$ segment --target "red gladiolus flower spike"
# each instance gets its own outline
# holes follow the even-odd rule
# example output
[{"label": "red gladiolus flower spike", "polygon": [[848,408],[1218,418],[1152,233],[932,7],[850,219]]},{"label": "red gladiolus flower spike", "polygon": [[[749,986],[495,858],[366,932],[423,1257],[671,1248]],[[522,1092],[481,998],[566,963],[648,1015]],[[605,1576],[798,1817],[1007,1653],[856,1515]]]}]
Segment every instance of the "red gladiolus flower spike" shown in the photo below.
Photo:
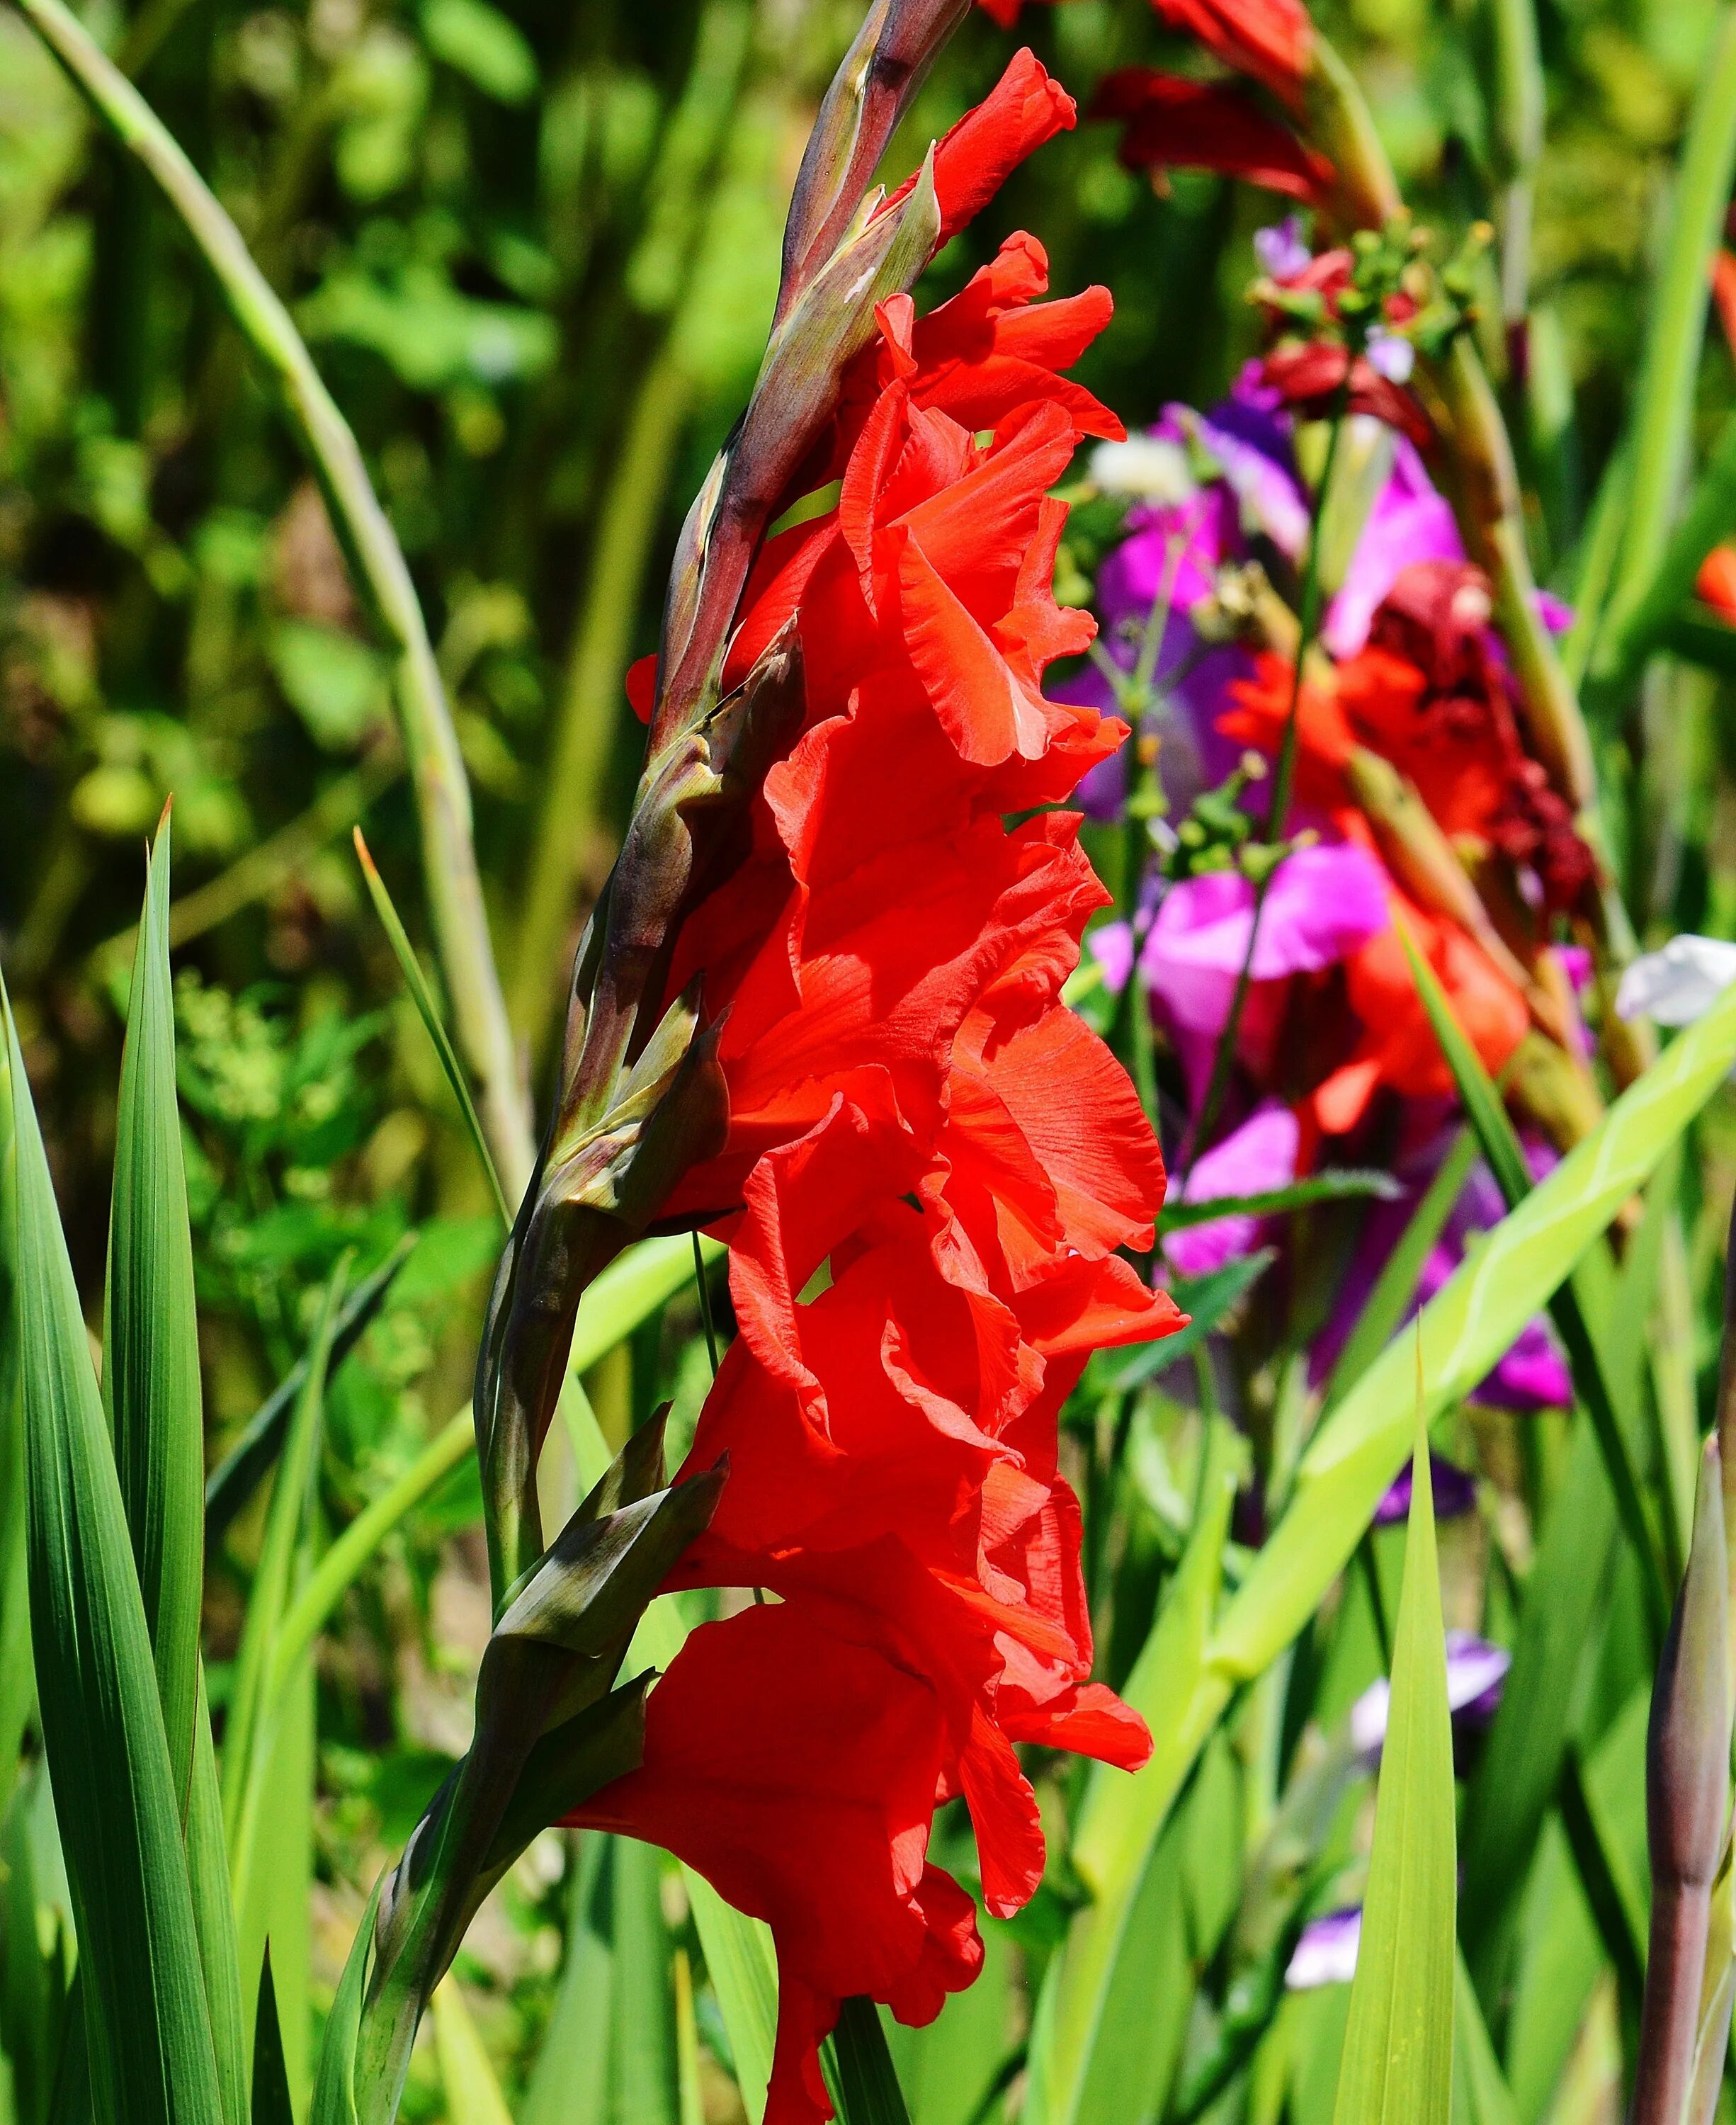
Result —
[{"label": "red gladiolus flower spike", "polygon": [[[975,1828],[990,1911],[1015,1911],[1042,1879],[1044,1840],[1014,1744],[1034,1741],[1134,1768],[1150,1750],[1144,1723],[1090,1676],[1078,1504],[1057,1467],[1057,1416],[1091,1350],[1167,1334],[1182,1318],[1118,1251],[1148,1249],[1165,1181],[1155,1138],[1118,1063],[1059,1000],[1089,916],[1107,900],[1057,803],[1126,736],[1118,719],[1044,699],[1044,669],[1092,639],[1090,617],[1056,606],[1051,583],[1066,508],[1050,496],[1084,436],[1120,434],[1115,418],[1063,375],[1109,318],[1104,290],[1049,303],[1042,247],[1019,234],[958,294],[923,318],[900,296],[845,377],[834,422],[773,516],[837,483],[831,505],[765,544],[748,580],[723,679],[727,689],[793,629],[805,689],[802,725],[764,781],[743,860],[685,922],[664,987],[670,998],[699,983],[729,1100],[727,1142],[682,1181],[668,1214],[703,1217],[729,1241],[736,1336],[701,1414],[686,1472],[729,1460],[713,1523],[683,1557],[674,1585],[764,1588],[779,1599],[695,1631],[649,1699],[644,1765],[588,1802],[581,1821],[665,1843],[774,1933],[781,2005],[768,2125],[810,2125],[830,2114],[815,2053],[844,1996],[866,1992],[919,2023],[973,1977],[982,1954],[970,1898],[925,1856],[935,1807],[962,1798]],[[985,104],[954,128],[934,158],[946,235],[976,213],[1021,156],[1073,120],[1071,103],[1025,52]]]}]

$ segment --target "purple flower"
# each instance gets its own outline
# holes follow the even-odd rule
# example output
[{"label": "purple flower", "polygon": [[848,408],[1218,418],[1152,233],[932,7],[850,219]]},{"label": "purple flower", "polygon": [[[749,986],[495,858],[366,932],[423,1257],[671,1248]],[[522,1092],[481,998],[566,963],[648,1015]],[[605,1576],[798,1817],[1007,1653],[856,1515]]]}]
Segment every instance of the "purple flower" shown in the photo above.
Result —
[{"label": "purple flower", "polygon": [[1401,385],[1408,382],[1414,370],[1416,350],[1413,341],[1376,326],[1369,333],[1367,344],[1367,360],[1377,374],[1393,384]]},{"label": "purple flower", "polygon": [[[1471,1727],[1486,1724],[1497,1708],[1512,1656],[1504,1650],[1464,1631],[1449,1630],[1445,1633],[1447,1694],[1450,1711],[1456,1718]],[[1390,1683],[1386,1677],[1380,1677],[1364,1691],[1352,1708],[1349,1718],[1351,1741],[1359,1755],[1372,1761],[1384,1746],[1390,1706]]]},{"label": "purple flower", "polygon": [[[1456,1465],[1431,1452],[1430,1463],[1434,1511],[1437,1520],[1462,1516],[1474,1510],[1476,1493],[1475,1478]],[[1413,1492],[1413,1464],[1408,1464],[1386,1493],[1375,1511],[1374,1525],[1381,1526],[1400,1523],[1408,1519]]]},{"label": "purple flower", "polygon": [[[1295,1179],[1301,1127],[1293,1111],[1275,1101],[1267,1101],[1195,1162],[1179,1199],[1190,1203],[1260,1194],[1282,1188]],[[1256,1217],[1238,1214],[1183,1228],[1167,1237],[1164,1251],[1176,1274],[1190,1278],[1208,1275],[1253,1251],[1265,1221]]]},{"label": "purple flower", "polygon": [[[1355,1256],[1340,1287],[1328,1326],[1314,1343],[1310,1357],[1310,1378],[1317,1383],[1327,1376],[1445,1153],[1448,1138],[1442,1131],[1395,1171],[1405,1191],[1397,1199],[1376,1204],[1368,1214]],[[1546,1322],[1540,1317],[1529,1323],[1470,1398],[1522,1414],[1571,1405],[1571,1374]],[[1460,1265],[1467,1241],[1498,1223],[1505,1214],[1505,1203],[1485,1166],[1474,1166],[1437,1245],[1422,1265],[1406,1320],[1442,1287]],[[1534,1179],[1541,1179],[1557,1161],[1552,1149],[1536,1138],[1527,1138],[1524,1147]]]},{"label": "purple flower", "polygon": [[1355,654],[1365,646],[1373,617],[1406,566],[1430,560],[1464,561],[1464,550],[1451,508],[1433,486],[1414,447],[1405,437],[1395,436],[1393,469],[1370,511],[1343,582],[1329,609],[1322,629],[1323,640],[1334,657],[1342,660]]},{"label": "purple flower", "polygon": [[1311,262],[1312,254],[1302,237],[1301,217],[1294,213],[1278,224],[1257,229],[1253,238],[1254,254],[1263,274],[1281,283],[1299,277]]},{"label": "purple flower", "polygon": [[[1161,1011],[1173,1034],[1196,1103],[1211,1069],[1212,1047],[1226,1025],[1254,926],[1254,888],[1239,871],[1205,873],[1174,886],[1157,908],[1140,959],[1155,1006]],[[1260,1030],[1259,985],[1330,966],[1386,928],[1390,920],[1384,874],[1366,851],[1346,844],[1306,847],[1287,857],[1273,875],[1260,915],[1251,968],[1254,987],[1244,1025],[1256,1036]]]},{"label": "purple flower", "polygon": [[1307,1991],[1350,1981],[1354,1976],[1362,1928],[1361,1907],[1351,1907],[1322,1915],[1306,1925],[1286,1971],[1285,1985],[1291,1991]]}]

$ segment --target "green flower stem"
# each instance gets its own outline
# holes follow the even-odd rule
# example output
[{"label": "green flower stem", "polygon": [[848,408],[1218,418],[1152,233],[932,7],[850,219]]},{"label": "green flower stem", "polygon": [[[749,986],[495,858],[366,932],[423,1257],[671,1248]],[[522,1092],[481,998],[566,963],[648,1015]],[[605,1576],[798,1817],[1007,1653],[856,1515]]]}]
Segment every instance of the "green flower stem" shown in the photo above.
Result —
[{"label": "green flower stem", "polygon": [[1736,167],[1736,7],[1726,7],[1713,38],[1693,106],[1677,181],[1663,262],[1656,285],[1631,435],[1630,468],[1621,561],[1607,619],[1607,661],[1601,652],[1593,660],[1594,676],[1630,662],[1631,629],[1663,563],[1690,456],[1695,393],[1710,293],[1709,269],[1720,238]]},{"label": "green flower stem", "polygon": [[153,177],[197,245],[245,337],[271,372],[312,460],[333,521],[354,570],[398,658],[398,700],[416,794],[430,916],[462,1049],[478,1085],[484,1127],[507,1187],[516,1193],[529,1176],[533,1157],[528,1108],[492,953],[473,845],[469,789],[442,681],[403,553],[372,488],[355,436],[320,377],[283,303],[263,277],[232,220],[150,107],[59,0],[17,0],[22,12],[108,128]]},{"label": "green flower stem", "polygon": [[534,1053],[541,1048],[560,992],[576,875],[598,827],[611,742],[620,723],[623,686],[646,568],[694,389],[692,378],[673,344],[666,341],[640,384],[596,532],[593,561],[562,695],[514,952],[511,1015]]},{"label": "green flower stem", "polygon": [[[1598,857],[1602,883],[1588,907],[1602,967],[1623,965],[1635,949],[1631,926],[1616,888],[1598,807],[1595,757],[1579,700],[1541,616],[1525,533],[1522,503],[1510,439],[1473,340],[1462,331],[1428,370],[1447,417],[1442,439],[1453,469],[1454,504],[1468,549],[1491,579],[1497,618],[1518,679],[1532,746],[1555,787],[1574,808],[1577,825]],[[1308,116],[1315,145],[1335,164],[1340,208],[1361,225],[1379,229],[1401,205],[1398,187],[1358,84],[1340,58],[1316,35],[1309,87]],[[1606,1049],[1619,1082],[1632,1082],[1657,1052],[1648,1027],[1625,1025],[1606,1011]]]},{"label": "green flower stem", "polygon": [[1531,237],[1536,172],[1545,141],[1545,88],[1539,49],[1536,0],[1494,0],[1493,12],[1495,134],[1498,150],[1506,180],[1500,268],[1503,320],[1511,335],[1521,329],[1529,309]]}]

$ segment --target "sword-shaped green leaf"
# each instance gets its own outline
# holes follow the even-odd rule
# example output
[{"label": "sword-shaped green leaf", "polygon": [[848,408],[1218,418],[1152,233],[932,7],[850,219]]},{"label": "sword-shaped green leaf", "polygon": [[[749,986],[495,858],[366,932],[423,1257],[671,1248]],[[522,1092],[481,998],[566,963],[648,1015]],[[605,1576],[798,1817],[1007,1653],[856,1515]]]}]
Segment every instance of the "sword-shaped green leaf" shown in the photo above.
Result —
[{"label": "sword-shaped green leaf", "polygon": [[191,1779],[203,1571],[203,1419],[192,1256],[176,1093],[173,1004],[168,959],[170,821],[165,812],[149,860],[143,912],[137,937],[122,1059],[108,1254],[102,1392],[154,1656],[165,1727],[184,1821]]},{"label": "sword-shaped green leaf", "polygon": [[28,1560],[40,1713],[68,1866],[78,1935],[97,2113],[126,2125],[223,2125],[223,2111],[182,1840],[181,1804],[162,1716],[150,1639],[113,1452],[10,1008],[4,1013],[16,1148],[16,1324],[26,1436]]},{"label": "sword-shaped green leaf", "polygon": [[202,1603],[204,1430],[193,1264],[176,1091],[174,1012],[168,952],[172,830],[166,810],[148,862],[145,900],[135,947],[120,1081],[108,1256],[102,1390],[148,1626],[184,1835],[211,2029],[228,2125],[246,2125],[247,2094],[233,1912],[220,1839],[211,1839],[213,1758],[200,1667],[200,1623]]},{"label": "sword-shaped green leaf", "polygon": [[289,2088],[269,1950],[262,1961],[254,2042],[251,2125],[295,2125]]},{"label": "sword-shaped green leaf", "polygon": [[1419,1383],[1412,1492],[1402,1591],[1395,1638],[1390,1712],[1379,1775],[1372,1854],[1333,2125],[1451,2125],[1455,2009],[1455,1802],[1451,1725],[1428,1438]]},{"label": "sword-shaped green leaf", "polygon": [[[1146,1859],[1199,1750],[1242,1684],[1261,1675],[1300,1632],[1356,1548],[1381,1499],[1412,1450],[1409,1347],[1390,1344],[1320,1425],[1303,1458],[1288,1509],[1211,1629],[1169,1663],[1154,1758],[1139,1774],[1094,1773],[1074,1844],[1074,1862],[1095,1901],[1075,1920],[1056,1980],[1056,2010],[1047,2028],[1033,2032],[1031,2080],[1033,2104],[1042,2091],[1050,2121],[1071,2120],[1086,2052],[1079,2038],[1095,2027],[1115,1965],[1101,1953],[1102,1914],[1142,1872]],[[1473,1389],[1636,1190],[1736,1062],[1736,992],[1686,1032],[1616,1103],[1595,1130],[1492,1232],[1418,1316],[1429,1418]]]}]

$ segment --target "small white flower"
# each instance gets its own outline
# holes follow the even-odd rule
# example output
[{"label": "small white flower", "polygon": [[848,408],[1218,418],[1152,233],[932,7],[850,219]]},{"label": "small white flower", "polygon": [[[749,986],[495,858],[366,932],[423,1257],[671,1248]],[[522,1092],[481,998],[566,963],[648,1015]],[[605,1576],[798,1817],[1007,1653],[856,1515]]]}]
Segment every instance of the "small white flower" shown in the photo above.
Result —
[{"label": "small white flower", "polygon": [[1377,327],[1370,332],[1367,345],[1367,359],[1378,375],[1395,385],[1402,385],[1409,380],[1414,365],[1415,346],[1409,339]]},{"label": "small white flower", "polygon": [[1122,441],[1101,443],[1093,453],[1089,463],[1090,477],[1100,490],[1162,506],[1178,506],[1191,499],[1197,488],[1183,449],[1172,440],[1150,436],[1136,436]]},{"label": "small white flower", "polygon": [[1672,939],[1659,950],[1637,958],[1625,970],[1619,985],[1614,1009],[1624,1021],[1645,1017],[1668,1026],[1685,1026],[1704,1015],[1736,978],[1736,944],[1685,933]]},{"label": "small white flower", "polygon": [[1285,1986],[1291,1991],[1310,1991],[1334,1984],[1349,1983],[1354,1977],[1362,1927],[1361,1909],[1353,1908],[1331,1913],[1310,1922],[1304,1929],[1286,1972]]}]

